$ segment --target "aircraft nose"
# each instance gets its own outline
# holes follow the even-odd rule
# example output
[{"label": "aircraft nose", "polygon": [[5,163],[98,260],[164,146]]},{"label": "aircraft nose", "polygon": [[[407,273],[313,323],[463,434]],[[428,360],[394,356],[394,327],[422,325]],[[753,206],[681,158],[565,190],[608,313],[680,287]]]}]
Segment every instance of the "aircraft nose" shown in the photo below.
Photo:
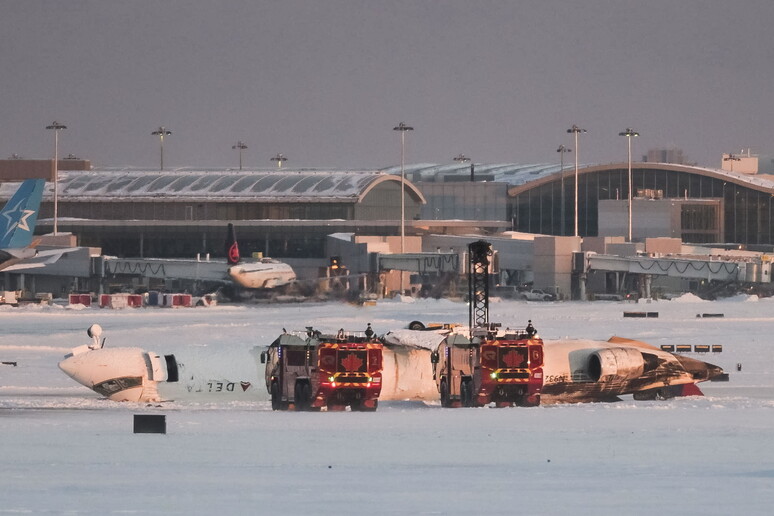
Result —
[{"label": "aircraft nose", "polygon": [[59,362],[58,366],[62,371],[74,380],[83,385],[90,386],[84,377],[83,364],[81,360],[78,360],[76,356],[70,356]]}]

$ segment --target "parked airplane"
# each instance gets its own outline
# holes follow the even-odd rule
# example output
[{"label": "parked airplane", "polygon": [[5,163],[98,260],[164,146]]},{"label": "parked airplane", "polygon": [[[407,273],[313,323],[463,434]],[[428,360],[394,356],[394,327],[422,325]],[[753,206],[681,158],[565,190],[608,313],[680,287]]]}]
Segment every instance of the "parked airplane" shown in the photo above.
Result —
[{"label": "parked airplane", "polygon": [[[206,355],[202,350],[188,349],[185,355],[163,355],[140,348],[105,348],[100,326],[94,325],[87,331],[93,342],[76,348],[59,363],[60,369],[77,382],[114,401],[149,402],[217,397],[223,399],[268,400],[263,380],[263,368],[258,359],[262,348],[256,347],[235,353],[220,351]],[[641,342],[613,337],[608,341],[576,340],[544,340],[544,382],[541,403],[565,403],[615,400],[618,396],[633,394],[636,400],[679,395],[701,394],[695,383],[712,379],[723,374],[722,368],[698,360],[666,352]],[[431,362],[431,352],[444,337],[442,332],[396,330],[385,335],[381,400],[413,400],[434,401],[439,399]]]},{"label": "parked airplane", "polygon": [[229,222],[226,244],[226,255],[229,266],[228,273],[232,280],[241,287],[249,289],[270,289],[286,285],[296,280],[295,272],[289,265],[271,258],[262,258],[255,262],[240,263],[241,259],[233,225]]},{"label": "parked airplane", "polygon": [[[17,268],[23,268],[15,265],[34,257],[38,254],[32,244],[32,239],[35,228],[44,186],[46,181],[42,179],[28,179],[23,182],[16,192],[0,211],[0,269],[7,271]],[[45,265],[41,263],[30,266],[39,267]]]}]

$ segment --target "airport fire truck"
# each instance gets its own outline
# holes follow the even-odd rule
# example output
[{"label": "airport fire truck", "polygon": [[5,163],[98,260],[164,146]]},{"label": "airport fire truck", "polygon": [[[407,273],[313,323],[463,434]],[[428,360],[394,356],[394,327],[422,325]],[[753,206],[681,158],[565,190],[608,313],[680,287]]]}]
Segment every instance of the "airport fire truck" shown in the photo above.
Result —
[{"label": "airport fire truck", "polygon": [[272,343],[267,351],[261,354],[261,362],[266,364],[265,375],[266,385],[270,395],[273,410],[319,410],[325,406],[328,410],[343,410],[348,406],[354,411],[373,411],[377,409],[381,386],[382,357],[383,345],[379,340],[362,332],[345,332],[341,329],[336,335],[325,335],[309,327],[305,332],[283,333]]},{"label": "airport fire truck", "polygon": [[535,406],[540,404],[540,395],[543,384],[543,343],[530,322],[525,329],[503,329],[500,324],[488,322],[489,283],[488,278],[489,258],[492,254],[490,243],[479,241],[469,244],[469,328],[461,331],[455,329],[440,343],[436,351],[432,353],[433,373],[444,407],[469,407],[482,406],[494,403],[498,406]]}]

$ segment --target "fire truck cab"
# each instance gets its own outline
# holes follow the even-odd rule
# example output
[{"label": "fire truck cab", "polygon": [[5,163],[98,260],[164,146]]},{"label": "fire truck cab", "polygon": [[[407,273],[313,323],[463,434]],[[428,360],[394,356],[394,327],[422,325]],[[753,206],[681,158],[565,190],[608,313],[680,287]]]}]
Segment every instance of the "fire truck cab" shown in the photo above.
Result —
[{"label": "fire truck cab", "polygon": [[324,335],[308,327],[307,332],[282,333],[261,356],[261,362],[266,364],[265,375],[267,390],[271,396],[272,410],[319,410],[324,407],[330,410],[342,410],[349,406],[351,410],[370,411],[376,410],[381,389],[382,354],[383,344],[377,339],[365,336],[362,332],[345,333],[342,329],[335,335]]},{"label": "fire truck cab", "polygon": [[495,323],[486,328],[473,328],[472,338],[456,333],[448,335],[431,355],[434,379],[439,390],[442,407],[477,407],[495,403],[497,407],[514,406],[539,406],[543,379],[543,342],[537,335],[523,330],[499,329]]}]

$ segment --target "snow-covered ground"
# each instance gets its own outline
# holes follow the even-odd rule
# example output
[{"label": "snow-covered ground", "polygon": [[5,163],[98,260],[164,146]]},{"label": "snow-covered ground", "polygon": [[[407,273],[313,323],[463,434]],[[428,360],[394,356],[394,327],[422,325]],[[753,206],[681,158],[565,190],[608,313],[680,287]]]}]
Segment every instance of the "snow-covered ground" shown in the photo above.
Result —
[{"label": "snow-covered ground", "polygon": [[[379,334],[414,321],[467,323],[467,305],[448,301],[382,302],[370,307],[329,304],[240,306],[188,309],[73,310],[60,307],[0,308],[0,361],[18,361],[18,367],[0,365],[0,513],[114,514],[623,514],[769,514],[774,503],[774,300],[743,297],[709,303],[687,296],[675,300],[649,303],[581,302],[552,303],[492,302],[490,320],[522,328],[530,318],[545,340],[565,337],[604,339],[616,334],[654,344],[723,344],[723,352],[692,356],[725,367],[731,382],[700,384],[707,396],[637,403],[629,397],[618,403],[499,409],[441,409],[437,403],[383,402],[376,413],[272,413],[267,401],[177,401],[154,406],[108,402],[65,376],[56,364],[72,347],[88,342],[85,330],[94,321],[103,327],[108,346],[139,346],[162,353],[198,350],[217,357],[268,344],[282,331],[313,325],[323,330],[363,330],[369,321]],[[133,434],[133,414],[166,414],[167,434]],[[659,312],[659,318],[623,318],[623,311]],[[223,366],[253,368],[253,361]],[[724,314],[722,318],[696,317],[703,313]]]}]

